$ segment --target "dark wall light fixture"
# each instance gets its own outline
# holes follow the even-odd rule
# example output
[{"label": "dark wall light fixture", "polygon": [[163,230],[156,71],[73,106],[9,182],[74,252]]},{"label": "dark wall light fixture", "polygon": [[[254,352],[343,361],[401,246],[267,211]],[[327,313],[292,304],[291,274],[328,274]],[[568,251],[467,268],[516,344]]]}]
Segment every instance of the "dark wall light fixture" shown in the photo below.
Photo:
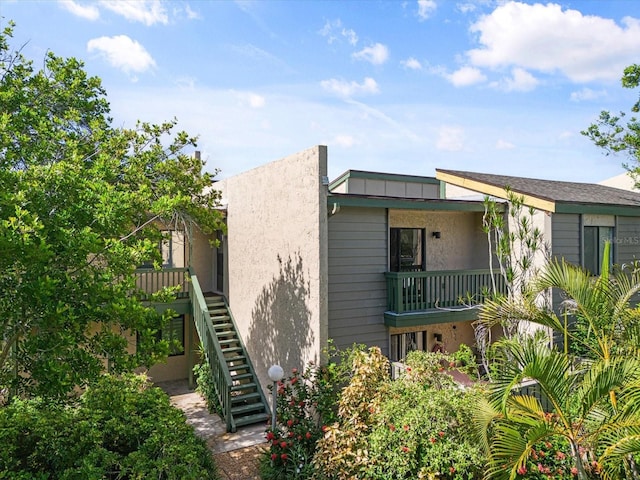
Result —
[{"label": "dark wall light fixture", "polygon": [[437,238],[435,239],[440,239],[441,237],[441,232],[439,231],[435,231],[433,232],[432,233],[432,237]]}]

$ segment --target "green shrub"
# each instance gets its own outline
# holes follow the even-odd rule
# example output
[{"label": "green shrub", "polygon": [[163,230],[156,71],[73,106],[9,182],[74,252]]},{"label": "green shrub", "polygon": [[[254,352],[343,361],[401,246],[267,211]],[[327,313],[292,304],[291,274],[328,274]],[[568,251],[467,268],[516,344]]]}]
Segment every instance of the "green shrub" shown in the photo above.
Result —
[{"label": "green shrub", "polygon": [[66,406],[46,403],[38,399],[24,401],[16,400],[0,411],[0,478],[83,479],[132,479],[136,478],[177,479],[217,479],[216,469],[204,442],[196,437],[192,427],[186,424],[184,414],[170,405],[168,397],[160,390],[150,386],[144,377],[130,375],[121,377],[104,376],[96,385],[84,392],[78,405]]},{"label": "green shrub", "polygon": [[208,362],[204,361],[203,362],[194,366],[193,370],[196,381],[196,391],[202,395],[206,402],[209,413],[215,413],[221,415],[222,411],[217,396],[213,379],[211,368]]},{"label": "green shrub", "polygon": [[472,390],[461,390],[457,388],[434,388],[406,378],[385,384],[378,393],[381,400],[368,436],[369,460],[366,474],[360,478],[377,479],[432,478],[447,479],[478,479],[482,477],[482,469],[485,459],[478,444],[474,441],[471,418],[475,407],[478,393]]}]

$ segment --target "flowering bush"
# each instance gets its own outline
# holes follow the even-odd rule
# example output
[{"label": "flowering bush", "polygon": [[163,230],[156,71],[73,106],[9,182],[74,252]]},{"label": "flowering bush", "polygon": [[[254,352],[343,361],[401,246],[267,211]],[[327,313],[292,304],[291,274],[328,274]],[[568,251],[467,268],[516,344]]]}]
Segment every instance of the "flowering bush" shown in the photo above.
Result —
[{"label": "flowering bush", "polygon": [[362,478],[377,479],[431,478],[465,480],[482,478],[482,468],[485,460],[478,442],[474,441],[471,418],[479,392],[475,390],[461,390],[457,388],[432,388],[408,378],[388,383],[378,392],[381,400],[368,436],[369,462],[366,473]]},{"label": "flowering bush", "polygon": [[[326,366],[319,366],[312,362],[302,373],[294,368],[289,376],[277,384],[277,424],[275,428],[269,427],[266,433],[267,440],[270,444],[269,449],[261,463],[261,478],[268,480],[283,479],[299,479],[310,478],[313,472],[312,461],[316,448],[316,442],[322,437],[325,426],[336,421],[338,401],[340,389],[348,375],[348,361],[345,361],[352,352],[346,352],[340,355],[333,350],[331,352],[344,358],[342,362],[331,362]],[[355,347],[354,352],[362,347]]]},{"label": "flowering bush", "polygon": [[547,480],[551,478],[558,480],[577,479],[577,469],[569,452],[569,446],[567,442],[561,439],[551,439],[548,441],[540,442],[533,447],[532,453],[525,466],[518,468],[516,478],[520,478],[530,480]]}]

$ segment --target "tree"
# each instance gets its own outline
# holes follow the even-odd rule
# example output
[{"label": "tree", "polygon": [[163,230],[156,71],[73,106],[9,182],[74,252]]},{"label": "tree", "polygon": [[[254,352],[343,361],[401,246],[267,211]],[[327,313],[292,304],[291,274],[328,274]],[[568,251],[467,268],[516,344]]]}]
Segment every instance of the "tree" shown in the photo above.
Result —
[{"label": "tree", "polygon": [[[76,386],[90,384],[104,368],[105,361],[114,372],[127,371],[138,365],[149,365],[168,352],[167,342],[155,341],[164,319],[140,303],[140,296],[135,287],[134,269],[149,259],[159,260],[160,226],[190,230],[189,226],[196,223],[206,234],[222,227],[221,218],[214,208],[219,196],[212,188],[213,176],[203,171],[204,162],[183,153],[195,145],[195,139],[182,132],[174,134],[175,120],[159,125],[138,123],[134,129],[113,128],[106,95],[99,78],[86,75],[82,62],[47,53],[42,70],[36,71],[20,51],[12,51],[9,45],[14,25],[10,21],[0,36],[0,293],[0,389],[12,388],[30,395],[64,396]],[[131,338],[135,343],[136,331],[140,348],[129,354]]]},{"label": "tree", "polygon": [[[633,163],[624,165],[629,171],[635,182],[636,188],[640,188],[640,122],[635,115],[630,118],[625,125],[623,121],[626,115],[623,111],[616,116],[607,111],[602,111],[597,121],[581,133],[589,138],[595,145],[604,149],[606,154],[617,153],[625,153]],[[623,88],[636,88],[640,86],[640,65],[634,64],[625,68],[621,81]],[[633,114],[640,112],[640,97],[630,109]]]},{"label": "tree", "polygon": [[[609,243],[605,247],[601,276],[595,278],[580,267],[559,260],[549,263],[518,300],[501,299],[486,303],[480,315],[496,318],[514,316],[554,329],[565,338],[563,352],[549,347],[547,341],[539,342],[529,339],[506,343],[509,358],[497,369],[498,375],[492,388],[492,401],[480,410],[479,420],[490,455],[489,478],[513,478],[533,453],[536,443],[559,437],[569,443],[578,477],[584,479],[597,473],[604,478],[638,478],[636,458],[640,451],[640,352],[638,310],[630,301],[640,290],[640,275],[638,270],[609,272]],[[536,302],[540,292],[556,287],[566,298],[561,314]],[[524,379],[535,380],[548,404],[547,408],[533,395],[513,395],[513,389]],[[569,314],[577,319],[578,328],[570,328]],[[577,357],[571,351],[586,352],[587,357]],[[569,344],[577,344],[578,348],[570,349]]]}]

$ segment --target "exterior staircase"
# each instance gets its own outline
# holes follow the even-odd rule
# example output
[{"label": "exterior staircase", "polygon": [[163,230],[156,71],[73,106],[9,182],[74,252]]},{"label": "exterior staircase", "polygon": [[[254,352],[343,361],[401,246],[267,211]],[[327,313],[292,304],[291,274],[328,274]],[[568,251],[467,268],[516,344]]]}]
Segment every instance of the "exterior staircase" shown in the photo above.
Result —
[{"label": "exterior staircase", "polygon": [[211,324],[222,353],[221,360],[231,379],[230,391],[231,395],[230,404],[230,413],[234,427],[266,422],[270,415],[266,401],[241,338],[238,333],[226,300],[223,296],[213,294],[204,297]]}]

